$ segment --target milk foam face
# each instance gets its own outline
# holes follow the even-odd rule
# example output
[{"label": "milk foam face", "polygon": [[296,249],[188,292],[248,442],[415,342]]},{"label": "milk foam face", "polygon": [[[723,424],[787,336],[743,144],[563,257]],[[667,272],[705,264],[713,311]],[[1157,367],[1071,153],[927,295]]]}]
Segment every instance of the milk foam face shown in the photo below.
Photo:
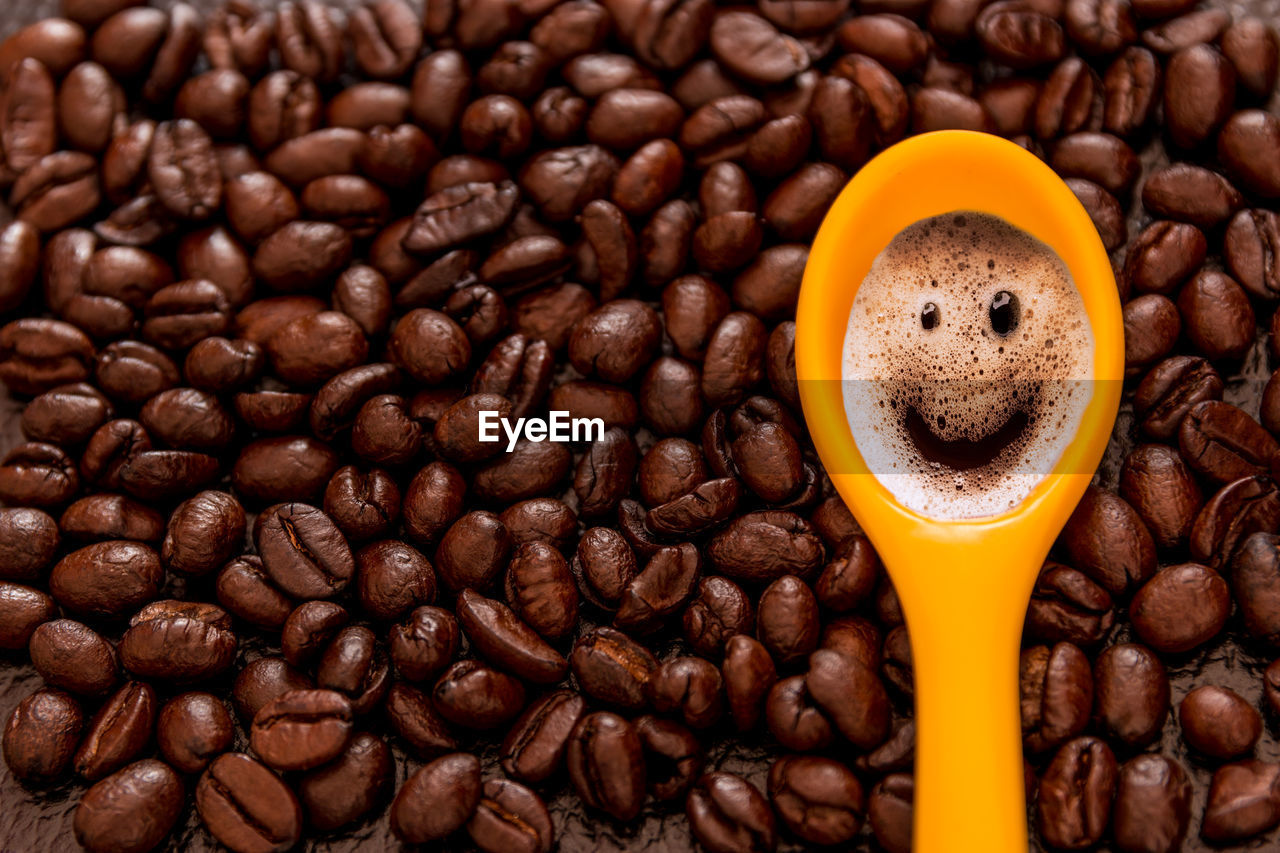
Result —
[{"label": "milk foam face", "polygon": [[920,220],[899,233],[875,260],[855,296],[844,341],[843,382],[845,408],[854,440],[870,470],[901,504],[925,516],[946,520],[999,515],[1020,504],[1055,466],[1075,434],[1091,395],[1094,342],[1086,311],[1066,265],[1050,247],[995,216],[963,211]]}]

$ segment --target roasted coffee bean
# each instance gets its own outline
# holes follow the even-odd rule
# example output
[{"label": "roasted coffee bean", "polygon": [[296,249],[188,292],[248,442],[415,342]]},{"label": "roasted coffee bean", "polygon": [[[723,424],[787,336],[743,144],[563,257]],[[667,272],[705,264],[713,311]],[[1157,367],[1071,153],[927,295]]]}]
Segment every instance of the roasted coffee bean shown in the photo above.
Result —
[{"label": "roasted coffee bean", "polygon": [[231,718],[223,702],[209,693],[192,692],[181,694],[165,704],[161,710],[156,725],[156,740],[162,754],[167,762],[179,771],[186,773],[201,773],[213,758],[230,749],[233,737],[233,726]]},{"label": "roasted coffee bean", "polygon": [[820,565],[824,555],[821,542],[808,523],[791,512],[766,510],[747,514],[736,519],[712,537],[707,551],[713,567],[732,579],[747,581],[768,581],[789,573],[804,578]]},{"label": "roasted coffee bean", "polygon": [[1096,645],[1104,639],[1114,623],[1113,600],[1105,589],[1078,570],[1049,561],[1045,564],[1036,582],[1027,614],[1026,629],[1029,635],[1050,642],[1066,641],[1086,646]]},{"label": "roasted coffee bean", "polygon": [[1232,759],[1252,751],[1262,731],[1262,716],[1245,700],[1229,688],[1203,685],[1194,689],[1184,697],[1179,706],[1178,715],[1183,738],[1193,749],[1217,759]]},{"label": "roasted coffee bean", "polygon": [[84,624],[68,619],[58,619],[40,624],[32,634],[28,647],[32,665],[48,685],[84,695],[100,695],[110,689],[118,679],[119,664],[115,648],[103,637]]},{"label": "roasted coffee bean", "polygon": [[566,560],[556,549],[542,542],[535,541],[523,544],[516,548],[506,572],[505,591],[508,602],[523,621],[545,638],[553,640],[566,636],[574,627],[578,611],[578,593]]},{"label": "roasted coffee bean", "polygon": [[777,833],[774,816],[765,797],[752,785],[739,776],[724,772],[715,772],[703,776],[692,789],[686,803],[686,814],[695,837],[709,850],[719,853],[741,850],[773,851],[777,844]]},{"label": "roasted coffee bean", "polygon": [[162,122],[156,127],[148,160],[148,176],[162,204],[173,214],[184,219],[201,220],[210,217],[220,206],[222,194],[222,179],[208,134],[195,122],[188,119],[179,119],[172,122]]},{"label": "roasted coffee bean", "polygon": [[390,675],[386,655],[369,628],[362,626],[348,626],[340,629],[322,653],[316,672],[316,686],[341,692],[349,699],[356,714],[365,714],[375,708],[386,695]]},{"label": "roasted coffee bean", "polygon": [[463,752],[443,756],[424,766],[406,780],[391,806],[392,831],[405,843],[423,843],[444,839],[465,825],[476,811],[481,799],[481,766],[475,756]]},{"label": "roasted coffee bean", "polygon": [[1210,787],[1200,830],[1202,837],[1214,843],[1224,843],[1243,840],[1270,830],[1280,819],[1272,792],[1280,767],[1254,758],[1220,767],[1214,774]]},{"label": "roasted coffee bean", "polygon": [[1161,221],[1148,226],[1130,247],[1125,261],[1124,276],[1130,287],[1141,293],[1172,294],[1178,286],[1199,269],[1205,258],[1207,244],[1203,232],[1194,226],[1184,223]]},{"label": "roasted coffee bean", "polygon": [[1280,241],[1280,221],[1273,212],[1259,209],[1247,209],[1239,212],[1232,219],[1226,231],[1223,251],[1227,265],[1234,278],[1252,295],[1267,298],[1280,291],[1280,253],[1275,249]]},{"label": "roasted coffee bean", "polygon": [[697,657],[676,657],[665,662],[650,676],[645,688],[647,700],[658,713],[679,713],[685,724],[695,729],[705,729],[717,722],[723,710],[722,678],[718,669],[709,662]]},{"label": "roasted coffee bean", "polygon": [[563,552],[572,544],[577,532],[577,515],[564,502],[553,498],[531,498],[511,505],[500,514],[499,519],[507,528],[516,546],[530,542],[541,542]]},{"label": "roasted coffee bean", "polygon": [[701,571],[701,559],[696,548],[687,543],[678,546],[660,548],[649,560],[640,572],[631,579],[622,590],[614,623],[625,630],[646,633],[658,629],[666,619],[680,609],[693,594]]},{"label": "roasted coffee bean", "polygon": [[520,682],[510,676],[472,660],[464,660],[452,665],[436,683],[432,693],[433,704],[442,716],[450,722],[467,728],[486,729],[499,727],[516,716],[524,706],[525,692]]},{"label": "roasted coffee bean", "polygon": [[386,695],[385,708],[387,719],[392,728],[414,754],[426,759],[458,749],[458,742],[447,723],[434,708],[430,697],[422,691],[398,681],[392,684]]},{"label": "roasted coffee bean", "polygon": [[588,714],[579,720],[568,740],[565,760],[571,782],[583,803],[606,812],[618,820],[631,821],[638,815],[645,798],[645,767],[642,743],[638,734],[630,723],[613,713],[604,711]]},{"label": "roasted coffee bean", "polygon": [[1186,541],[1203,500],[1200,490],[1187,466],[1177,453],[1164,445],[1144,444],[1134,449],[1125,460],[1121,475],[1121,494],[1134,508],[1152,534],[1157,546],[1164,549],[1174,549]]},{"label": "roasted coffee bean", "polygon": [[1041,778],[1036,802],[1036,826],[1049,845],[1065,849],[1088,846],[1098,841],[1106,829],[1117,779],[1117,767],[1113,752],[1103,741],[1092,737],[1083,737],[1069,742],[1058,751]]},{"label": "roasted coffee bean", "polygon": [[633,722],[645,753],[645,774],[649,793],[657,800],[666,801],[681,799],[700,776],[705,763],[704,751],[695,734],[677,722],[646,714]]},{"label": "roasted coffee bean", "polygon": [[1231,21],[1231,15],[1222,9],[1207,9],[1191,13],[1191,6],[1175,4],[1173,8],[1162,10],[1161,18],[1173,14],[1177,16],[1143,32],[1143,41],[1148,47],[1160,53],[1171,54],[1181,49],[1200,43],[1214,43]]},{"label": "roasted coffee bean", "polygon": [[725,689],[730,711],[736,728],[742,733],[755,727],[761,713],[763,700],[777,679],[775,666],[767,651],[758,641],[744,634],[738,634],[729,638],[725,645],[725,655],[722,667]]},{"label": "roasted coffee bean", "polygon": [[458,599],[457,611],[460,624],[476,650],[499,666],[524,679],[538,683],[556,683],[563,678],[568,668],[566,660],[501,602],[486,598],[468,589],[464,589]]},{"label": "roasted coffee bean", "polygon": [[109,540],[90,545],[70,553],[55,565],[49,576],[49,590],[60,604],[73,613],[96,616],[122,616],[153,599],[159,591],[165,573],[155,551],[141,543],[118,540]]},{"label": "roasted coffee bean", "polygon": [[237,713],[245,727],[249,726],[259,710],[271,700],[291,690],[310,689],[315,686],[311,678],[293,667],[282,657],[261,657],[247,663],[237,675],[233,683],[232,696]]},{"label": "roasted coffee bean", "polygon": [[645,704],[644,687],[658,666],[658,661],[650,651],[617,630],[602,627],[596,629],[578,640],[570,657],[570,663],[581,690],[592,698],[628,709],[641,709]]},{"label": "roasted coffee bean", "polygon": [[1112,814],[1112,836],[1118,849],[1127,852],[1169,853],[1180,848],[1189,824],[1191,799],[1191,784],[1186,771],[1179,763],[1163,756],[1147,754],[1134,757],[1120,768]]},{"label": "roasted coffee bean", "polygon": [[817,647],[819,630],[818,603],[812,591],[801,579],[788,575],[776,580],[766,588],[759,599],[756,623],[757,635],[776,661],[785,666],[805,657]]},{"label": "roasted coffee bean", "polygon": [[233,661],[238,645],[238,637],[231,631],[230,616],[220,608],[211,604],[161,599],[145,606],[130,620],[130,626],[120,641],[120,659],[125,668],[134,675],[145,678],[163,678],[181,681],[197,681],[214,677],[227,669]]},{"label": "roasted coffee bean", "polygon": [[1196,471],[1221,484],[1247,476],[1264,475],[1269,471],[1271,461],[1280,450],[1280,444],[1244,411],[1221,401],[1205,401],[1190,408],[1183,420],[1178,433],[1180,453]]},{"label": "roasted coffee bean", "polygon": [[1019,677],[1023,739],[1028,751],[1039,752],[1056,749],[1068,740],[1082,733],[1089,721],[1093,703],[1093,679],[1089,660],[1078,647],[1062,641],[1053,647],[1037,646],[1024,650],[1021,656]]},{"label": "roasted coffee bean", "polygon": [[[1130,615],[1135,629],[1145,642],[1160,651],[1181,652],[1195,648],[1213,637],[1222,629],[1230,610],[1230,595],[1226,582],[1212,569],[1192,562],[1163,568],[1136,594],[1130,608]],[[1189,601],[1196,603],[1190,608]]]},{"label": "roasted coffee bean", "polygon": [[1144,646],[1136,644],[1120,644],[1108,648],[1099,655],[1094,666],[1094,697],[1095,715],[1100,726],[1106,734],[1129,746],[1144,746],[1158,738],[1170,707],[1170,687],[1165,668],[1156,655]]},{"label": "roasted coffee bean", "polygon": [[1239,191],[1220,175],[1205,168],[1185,163],[1175,163],[1151,172],[1142,188],[1143,207],[1155,215],[1192,224],[1202,228],[1211,228],[1229,219],[1244,203]]},{"label": "roasted coffee bean", "polygon": [[39,626],[56,617],[56,604],[50,596],[35,588],[8,582],[0,582],[0,649],[13,650],[26,648],[31,636]]},{"label": "roasted coffee bean", "polygon": [[769,797],[782,820],[792,832],[806,841],[822,845],[846,844],[860,829],[866,813],[866,799],[861,785],[849,769],[834,759],[815,756],[783,756],[774,762],[769,773]]},{"label": "roasted coffee bean", "polygon": [[298,782],[298,795],[310,823],[323,831],[335,829],[354,822],[377,806],[391,778],[394,765],[390,751],[383,740],[369,733],[359,733],[354,735],[341,755],[329,764],[306,773]]},{"label": "roasted coffee bean", "polygon": [[1199,352],[1211,359],[1240,358],[1252,345],[1252,331],[1255,325],[1253,310],[1244,292],[1234,280],[1222,273],[1206,271],[1199,274],[1183,288],[1178,300],[1178,307],[1183,316],[1187,335]]},{"label": "roasted coffee bean", "polygon": [[515,782],[501,779],[492,779],[484,783],[479,802],[466,827],[471,839],[483,853],[501,853],[513,851],[520,853],[550,853],[554,840],[554,828],[545,804],[535,792]]},{"label": "roasted coffee bean", "polygon": [[[825,711],[842,735],[862,749],[869,749],[880,744],[889,734],[889,699],[876,673],[856,661],[830,649],[820,649],[809,656],[810,669],[806,677],[806,686],[818,706]],[[851,705],[848,701],[850,694],[861,697],[859,702]]]},{"label": "roasted coffee bean", "polygon": [[581,696],[568,690],[558,690],[531,704],[510,729],[501,746],[503,769],[512,776],[531,784],[544,781],[558,771],[564,760],[569,741],[585,711],[585,702]]},{"label": "roasted coffee bean", "polygon": [[786,748],[797,751],[813,751],[828,748],[834,740],[834,731],[830,720],[817,706],[807,689],[804,676],[795,675],[779,680],[771,686],[765,699],[764,713],[766,725],[771,734]]},{"label": "roasted coffee bean", "polygon": [[1251,476],[1239,479],[1227,484],[1211,497],[1197,517],[1191,533],[1191,553],[1193,557],[1219,568],[1226,566],[1240,545],[1254,532],[1275,530],[1280,523],[1280,499],[1273,481],[1268,477]]},{"label": "roasted coffee bean", "polygon": [[196,811],[205,827],[217,840],[229,848],[236,851],[286,849],[296,843],[301,833],[302,813],[295,795],[276,774],[254,759],[244,753],[227,753],[216,758],[201,776],[195,791]]},{"label": "roasted coffee bean", "polygon": [[697,594],[685,609],[683,620],[685,638],[700,654],[713,659],[723,651],[729,639],[736,634],[752,633],[754,616],[750,601],[740,587],[726,578],[714,576],[703,578],[699,583]]},{"label": "roasted coffee bean", "polygon": [[435,572],[426,557],[406,543],[390,540],[381,540],[365,547],[356,554],[357,590],[362,607],[370,615],[385,621],[392,621],[418,605],[433,602],[436,592]]},{"label": "roasted coffee bean", "polygon": [[74,769],[87,780],[95,781],[113,773],[137,757],[150,739],[156,716],[156,699],[153,689],[142,682],[129,682],[108,698],[90,722],[73,760]]},{"label": "roasted coffee bean", "polygon": [[273,629],[281,628],[287,620],[293,608],[293,602],[274,586],[263,569],[261,559],[254,555],[244,555],[229,562],[219,571],[215,581],[215,591],[219,603],[234,615],[256,626]]},{"label": "roasted coffee bean", "polygon": [[23,698],[15,707],[7,719],[2,740],[5,763],[16,778],[38,783],[51,782],[61,776],[72,760],[83,724],[83,713],[77,701],[61,690],[45,687]]},{"label": "roasted coffee bean", "polygon": [[351,734],[353,709],[347,698],[332,690],[299,690],[286,693],[267,703],[255,716],[250,734],[251,746],[266,764],[280,771],[311,769],[326,763],[343,751]]},{"label": "roasted coffee bean", "polygon": [[887,776],[875,785],[869,798],[868,820],[877,841],[890,853],[908,853],[911,849],[913,797],[913,777],[905,773],[895,773]]},{"label": "roasted coffee bean", "polygon": [[255,525],[254,538],[267,572],[284,591],[299,598],[328,598],[343,590],[356,570],[349,546],[329,517],[316,508],[300,503],[276,505],[260,515]]},{"label": "roasted coffee bean", "polygon": [[216,491],[204,491],[180,504],[169,519],[160,555],[167,569],[189,575],[204,575],[219,567],[242,548],[246,526],[245,513],[239,502],[228,493]]},{"label": "roasted coffee bean", "polygon": [[[259,439],[243,447],[231,473],[231,482],[239,494],[261,504],[276,501],[312,500],[320,495],[339,464],[338,456],[331,446],[306,436],[287,435]],[[306,401],[303,397],[301,406],[291,417],[302,417]]]},{"label": "roasted coffee bean", "polygon": [[83,794],[74,814],[73,829],[77,841],[88,851],[144,851],[158,847],[174,826],[181,814],[184,798],[183,786],[177,774],[161,761],[147,759],[129,765],[99,782]]},{"label": "roasted coffee bean", "polygon": [[1280,577],[1277,573],[1280,568],[1278,561],[1280,554],[1276,547],[1276,537],[1266,533],[1258,532],[1245,539],[1237,552],[1232,565],[1231,581],[1236,600],[1244,618],[1245,626],[1250,634],[1274,643],[1280,628],[1280,617],[1272,603],[1273,592]]},{"label": "roasted coffee bean", "polygon": [[[1233,65],[1217,49],[1206,44],[1196,44],[1178,50],[1167,60],[1164,91],[1164,118],[1170,139],[1179,147],[1192,148],[1212,137],[1230,115],[1235,98],[1236,76]],[[1198,93],[1197,97],[1189,97],[1192,88]]]}]

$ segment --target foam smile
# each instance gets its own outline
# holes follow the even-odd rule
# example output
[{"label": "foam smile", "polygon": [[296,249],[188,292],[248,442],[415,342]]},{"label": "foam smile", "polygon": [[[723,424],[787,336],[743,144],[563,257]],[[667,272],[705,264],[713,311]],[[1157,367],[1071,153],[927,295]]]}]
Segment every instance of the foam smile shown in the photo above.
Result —
[{"label": "foam smile", "polygon": [[982,467],[990,463],[1005,449],[1020,439],[1029,424],[1029,418],[1026,412],[1020,409],[1013,410],[1003,424],[993,432],[978,440],[971,440],[962,438],[949,440],[940,438],[934,431],[932,424],[913,406],[907,406],[906,427],[917,449],[926,460],[960,470],[970,470]]}]

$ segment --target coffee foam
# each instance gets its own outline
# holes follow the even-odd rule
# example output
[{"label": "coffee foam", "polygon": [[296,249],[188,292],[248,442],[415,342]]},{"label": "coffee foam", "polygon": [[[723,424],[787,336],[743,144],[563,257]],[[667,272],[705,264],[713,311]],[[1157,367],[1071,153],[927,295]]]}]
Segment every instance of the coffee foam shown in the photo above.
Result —
[{"label": "coffee foam", "polygon": [[[1067,267],[1053,249],[998,217],[972,212],[956,212],[919,221],[900,232],[877,257],[855,295],[844,342],[843,383],[846,413],[856,443],[869,468],[901,504],[923,515],[943,519],[972,518],[1002,514],[1021,503],[1057,463],[1074,436],[1090,397],[1094,342],[1087,314]],[[979,441],[1004,428],[1012,432],[1025,414],[1026,425],[986,463],[964,469],[924,458],[907,426],[912,409],[940,442]],[[1020,306],[1018,326],[1003,337],[992,328],[988,310],[993,296],[1001,290],[1015,294]],[[937,326],[927,331],[920,314],[930,301],[940,310]]]}]

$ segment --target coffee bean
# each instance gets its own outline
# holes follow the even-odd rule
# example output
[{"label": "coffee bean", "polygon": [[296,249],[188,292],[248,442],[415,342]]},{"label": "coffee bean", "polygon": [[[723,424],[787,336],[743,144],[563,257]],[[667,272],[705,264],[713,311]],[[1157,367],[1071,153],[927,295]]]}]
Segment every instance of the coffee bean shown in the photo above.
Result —
[{"label": "coffee bean", "polygon": [[628,709],[640,709],[645,703],[644,686],[658,666],[657,660],[649,650],[614,629],[601,627],[577,640],[570,658],[570,663],[581,690],[593,698]]},{"label": "coffee bean", "polygon": [[1185,163],[1176,163],[1151,171],[1142,189],[1142,201],[1145,208],[1154,215],[1192,224],[1202,228],[1212,228],[1230,218],[1244,203],[1239,191],[1220,175],[1205,168]]},{"label": "coffee bean", "polygon": [[692,831],[699,842],[709,850],[721,853],[737,850],[773,851],[777,844],[777,833],[774,816],[764,796],[752,785],[740,777],[726,772],[715,772],[703,776],[694,786],[686,803],[686,812]]},{"label": "coffee bean", "polygon": [[304,503],[279,504],[260,515],[255,525],[254,537],[268,575],[286,592],[300,598],[328,598],[345,588],[355,571],[354,559],[345,540],[329,518],[321,511]]},{"label": "coffee bean", "polygon": [[766,725],[771,734],[786,748],[798,751],[814,751],[828,748],[834,740],[834,730],[830,720],[816,705],[802,675],[794,675],[779,680],[769,688],[765,701],[764,711]]},{"label": "coffee bean", "polygon": [[386,654],[378,644],[372,630],[363,626],[348,626],[339,630],[322,653],[316,672],[316,686],[342,693],[350,700],[355,714],[366,714],[379,705],[387,693],[390,674]]},{"label": "coffee bean", "polygon": [[460,726],[477,729],[495,728],[508,722],[518,714],[524,705],[525,693],[521,682],[474,660],[457,662],[447,670],[436,683],[432,696],[435,707],[446,720]]},{"label": "coffee bean", "polygon": [[103,637],[84,624],[68,619],[58,619],[40,624],[31,635],[28,648],[32,664],[47,684],[79,694],[90,695],[103,694],[114,685],[118,677],[119,663],[115,648]]},{"label": "coffee bean", "polygon": [[1155,56],[1145,48],[1133,46],[1125,49],[1108,67],[1103,80],[1104,98],[1103,125],[1107,131],[1122,137],[1128,137],[1143,127],[1153,115],[1161,90],[1161,70]]},{"label": "coffee bean", "polygon": [[1145,754],[1131,759],[1120,768],[1112,814],[1112,836],[1118,849],[1126,851],[1173,851],[1180,847],[1187,830],[1190,816],[1191,784],[1186,771],[1179,763],[1163,756]]},{"label": "coffee bean", "polygon": [[1250,347],[1256,322],[1252,308],[1244,291],[1233,279],[1223,273],[1203,270],[1184,286],[1178,298],[1178,305],[1188,337],[1197,351],[1210,359],[1237,359],[1243,356]]},{"label": "coffee bean", "polygon": [[744,732],[754,728],[760,716],[762,702],[777,679],[775,665],[762,644],[747,635],[738,634],[729,638],[725,645],[725,656],[722,668],[726,694],[734,723],[739,731]]},{"label": "coffee bean", "polygon": [[472,818],[481,800],[481,765],[474,756],[463,753],[454,753],[439,758],[423,767],[408,778],[399,791],[391,807],[392,828],[396,836],[407,843],[424,843],[446,838],[462,827]]},{"label": "coffee bean", "polygon": [[335,829],[352,823],[376,807],[392,776],[393,760],[390,751],[383,740],[369,733],[358,733],[353,736],[344,752],[330,764],[308,772],[298,782],[298,795],[309,821],[322,831]]},{"label": "coffee bean", "polygon": [[1246,701],[1231,689],[1208,685],[1203,685],[1192,690],[1180,703],[1178,712],[1183,738],[1193,749],[1218,759],[1231,759],[1252,751],[1262,730],[1262,716]]},{"label": "coffee bean", "polygon": [[[1236,78],[1233,66],[1217,49],[1205,44],[1197,44],[1177,50],[1167,61],[1164,91],[1164,115],[1170,138],[1179,147],[1192,148],[1209,139],[1227,119],[1234,103]],[[1189,97],[1190,87],[1194,87],[1199,97]]]},{"label": "coffee bean", "polygon": [[1038,646],[1022,651],[1019,678],[1023,739],[1028,750],[1035,752],[1054,750],[1070,739],[1082,733],[1089,721],[1093,703],[1093,679],[1088,658],[1076,646],[1061,641],[1051,648]]},{"label": "coffee bean", "polygon": [[769,773],[769,797],[782,820],[792,832],[806,841],[822,845],[834,845],[848,842],[856,835],[862,824],[866,811],[866,798],[861,785],[849,769],[834,759],[815,756],[784,756],[774,762]]},{"label": "coffee bean", "polygon": [[167,762],[182,773],[201,773],[213,758],[230,749],[233,737],[232,720],[224,704],[212,694],[195,692],[181,694],[165,704],[160,712],[156,727],[156,740],[162,754]]},{"label": "coffee bean", "polygon": [[1082,737],[1069,742],[1060,749],[1045,771],[1040,781],[1036,805],[1036,826],[1049,844],[1062,848],[1083,847],[1098,842],[1106,828],[1117,780],[1117,767],[1113,752],[1103,741],[1092,737]]},{"label": "coffee bean", "polygon": [[1050,561],[1045,564],[1036,582],[1027,614],[1027,633],[1036,638],[1052,642],[1066,641],[1088,646],[1096,645],[1104,639],[1114,624],[1113,601],[1107,590],[1079,571]]},{"label": "coffee bean", "polygon": [[231,631],[231,617],[220,608],[210,604],[161,599],[146,605],[134,615],[120,643],[120,659],[126,670],[137,676],[147,678],[165,678],[183,681],[197,681],[214,677],[227,669],[234,660],[239,638]]},{"label": "coffee bean", "polygon": [[632,725],[616,714],[604,711],[588,714],[579,720],[568,740],[566,762],[570,779],[580,798],[588,805],[606,812],[618,820],[631,821],[638,815],[645,798],[645,766],[641,740]]},{"label": "coffee bean", "polygon": [[301,833],[302,813],[295,795],[271,770],[244,753],[227,753],[214,760],[200,777],[195,794],[196,809],[203,825],[220,842],[235,851],[286,849],[296,843]]},{"label": "coffee bean", "polygon": [[84,723],[82,711],[76,700],[63,691],[46,687],[24,697],[8,716],[1,743],[6,765],[17,778],[37,783],[51,782],[59,777],[70,764]]},{"label": "coffee bean", "polygon": [[1280,817],[1272,792],[1280,766],[1255,759],[1224,765],[1215,772],[1210,787],[1201,826],[1201,835],[1211,842],[1222,843],[1246,839],[1267,831],[1275,826]]},{"label": "coffee bean", "polygon": [[1164,445],[1144,444],[1134,449],[1125,460],[1121,475],[1121,494],[1134,508],[1152,534],[1156,544],[1163,549],[1174,549],[1186,541],[1203,500],[1200,490],[1187,466],[1176,452]]},{"label": "coffee bean", "polygon": [[[1174,652],[1186,651],[1204,643],[1220,631],[1230,611],[1230,597],[1226,582],[1209,568],[1192,563],[1163,568],[1136,594],[1130,608],[1130,615],[1139,636],[1159,651]],[[1195,610],[1183,610],[1187,605],[1178,601],[1187,597],[1196,601]]]},{"label": "coffee bean", "polygon": [[294,690],[273,699],[260,709],[255,716],[250,734],[251,746],[264,762],[278,771],[305,770],[320,766],[337,757],[345,748],[351,733],[353,711],[351,703],[342,695],[331,690]]},{"label": "coffee bean", "polygon": [[1190,543],[1192,556],[1216,567],[1226,566],[1240,545],[1254,532],[1274,530],[1280,520],[1280,497],[1272,480],[1268,477],[1251,476],[1239,479],[1225,485],[1212,496],[1197,516],[1191,532]]},{"label": "coffee bean", "polygon": [[531,704],[513,725],[502,743],[502,766],[506,772],[525,782],[536,783],[544,781],[557,771],[564,760],[570,737],[585,712],[585,703],[581,696],[568,690],[557,690]]},{"label": "coffee bean", "polygon": [[1165,668],[1152,651],[1139,644],[1119,644],[1104,650],[1095,662],[1094,671],[1095,714],[1103,731],[1129,746],[1145,746],[1158,737],[1168,714],[1170,702],[1170,687]]},{"label": "coffee bean", "polygon": [[909,853],[911,848],[913,802],[914,789],[912,775],[896,772],[887,776],[875,785],[870,795],[868,809],[868,821],[878,842],[890,853]]},{"label": "coffee bean", "polygon": [[1130,286],[1141,293],[1157,293],[1168,295],[1200,268],[1207,250],[1207,242],[1202,231],[1190,224],[1165,221],[1159,221],[1147,227],[1130,247],[1125,262],[1124,275]]},{"label": "coffee bean", "polygon": [[545,804],[535,792],[515,782],[501,779],[491,779],[484,783],[478,805],[466,825],[468,834],[482,853],[550,853],[554,842],[554,828]]},{"label": "coffee bean", "polygon": [[414,754],[426,759],[456,750],[459,744],[447,723],[435,709],[429,695],[402,682],[394,682],[387,692],[385,706],[386,716],[393,730]]},{"label": "coffee bean", "polygon": [[176,773],[162,762],[150,758],[129,765],[91,787],[81,798],[73,818],[73,831],[78,842],[88,851],[146,851],[159,846],[176,823],[182,811],[184,795],[182,783]]}]

